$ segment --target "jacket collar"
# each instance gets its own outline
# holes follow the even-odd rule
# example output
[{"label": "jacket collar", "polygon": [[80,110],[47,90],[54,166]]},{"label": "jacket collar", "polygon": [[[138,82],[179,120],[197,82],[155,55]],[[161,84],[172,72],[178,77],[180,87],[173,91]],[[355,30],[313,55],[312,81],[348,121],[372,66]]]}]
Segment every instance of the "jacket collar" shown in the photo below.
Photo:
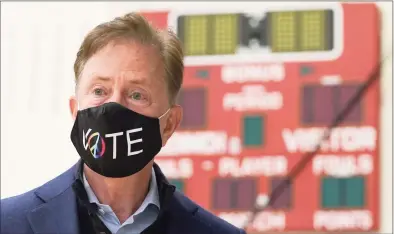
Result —
[{"label": "jacket collar", "polygon": [[32,228],[35,233],[79,233],[77,210],[75,195],[71,187],[72,184],[75,179],[75,173],[78,167],[78,163],[70,169],[58,177],[45,184],[36,190],[35,195],[43,201],[44,203],[33,210],[28,214],[28,219]]},{"label": "jacket collar", "polygon": [[[28,219],[32,228],[35,233],[79,233],[77,198],[73,187],[79,183],[83,186],[81,179],[82,174],[83,164],[80,159],[74,166],[59,176],[40,187],[36,190],[35,195],[43,201],[43,204],[31,211],[28,215]],[[166,225],[171,225],[173,230],[186,228],[179,224],[177,220],[181,220],[185,216],[185,212],[193,214],[186,215],[189,217],[197,213],[198,207],[181,193],[175,190],[174,186],[170,184],[157,164],[153,164],[156,177],[159,194],[159,199],[161,207],[157,222],[161,222],[166,221]]]}]

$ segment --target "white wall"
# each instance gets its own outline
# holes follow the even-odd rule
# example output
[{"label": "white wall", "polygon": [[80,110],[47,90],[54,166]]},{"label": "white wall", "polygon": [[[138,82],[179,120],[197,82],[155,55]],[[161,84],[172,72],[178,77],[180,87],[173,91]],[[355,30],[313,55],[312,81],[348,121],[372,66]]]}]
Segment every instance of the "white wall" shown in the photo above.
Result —
[{"label": "white wall", "polygon": [[[107,3],[103,2],[79,3],[72,2],[64,3],[50,3],[9,2],[1,4],[1,131],[1,198],[21,193],[40,185],[70,167],[78,158],[69,138],[72,122],[68,109],[68,97],[73,93],[73,78],[72,67],[77,49],[87,31],[97,24],[129,11],[141,9],[154,9],[161,7],[167,8],[171,7],[182,8],[188,3],[180,2],[157,3],[153,2],[140,3],[136,2]],[[383,65],[381,84],[382,93],[381,114],[381,204],[381,232],[391,232],[392,216],[392,99],[392,3],[388,2],[378,2],[382,17],[382,55],[390,55],[390,60]],[[247,4],[232,2],[225,3],[225,7],[242,7]],[[219,2],[210,3],[223,9],[223,4]],[[264,3],[253,2],[252,8],[257,4],[268,4]],[[204,3],[195,5],[202,7],[207,7]],[[289,4],[283,2],[279,4]]]}]

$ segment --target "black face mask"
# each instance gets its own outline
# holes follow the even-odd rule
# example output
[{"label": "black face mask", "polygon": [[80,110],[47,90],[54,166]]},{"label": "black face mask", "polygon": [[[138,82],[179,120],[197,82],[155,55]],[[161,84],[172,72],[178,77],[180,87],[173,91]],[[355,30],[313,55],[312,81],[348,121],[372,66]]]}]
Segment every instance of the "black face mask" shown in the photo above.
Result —
[{"label": "black face mask", "polygon": [[106,177],[113,177],[118,178],[132,175],[143,169],[158,153],[161,149],[162,145],[162,141],[160,131],[159,119],[167,113],[168,111],[159,118],[151,118],[137,113],[117,103],[107,103],[100,106],[86,109],[78,111],[77,116],[71,134],[71,140],[83,161],[90,168],[94,171]]}]

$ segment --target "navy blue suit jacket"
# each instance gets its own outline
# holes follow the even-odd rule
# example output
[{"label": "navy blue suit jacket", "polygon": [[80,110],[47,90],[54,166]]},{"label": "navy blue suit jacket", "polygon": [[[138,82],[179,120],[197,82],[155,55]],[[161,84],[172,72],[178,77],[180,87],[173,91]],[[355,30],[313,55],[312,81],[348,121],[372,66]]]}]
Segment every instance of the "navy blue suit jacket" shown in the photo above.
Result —
[{"label": "navy blue suit jacket", "polygon": [[[1,234],[8,234],[19,233],[28,234],[79,234],[79,228],[76,196],[72,188],[72,184],[76,180],[75,176],[78,165],[77,164],[59,176],[40,187],[18,196],[8,198],[1,200]],[[181,193],[176,190],[169,204],[169,217],[167,219],[167,227],[164,233],[169,234],[246,234],[243,230],[237,228],[200,207]]]}]

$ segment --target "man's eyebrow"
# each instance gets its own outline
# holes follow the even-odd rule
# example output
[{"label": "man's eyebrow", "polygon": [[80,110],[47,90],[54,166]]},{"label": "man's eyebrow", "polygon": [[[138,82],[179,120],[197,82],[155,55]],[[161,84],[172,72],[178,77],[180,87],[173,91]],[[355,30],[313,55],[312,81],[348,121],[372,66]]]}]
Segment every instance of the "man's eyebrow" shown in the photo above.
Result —
[{"label": "man's eyebrow", "polygon": [[140,77],[142,78],[136,78],[128,79],[128,80],[127,82],[131,84],[145,84],[149,83],[146,81],[149,80],[144,78]]},{"label": "man's eyebrow", "polygon": [[111,77],[101,76],[93,75],[93,79],[91,80],[97,81],[95,80],[105,81],[109,81],[113,79]]},{"label": "man's eyebrow", "polygon": [[[147,85],[150,83],[148,78],[143,77],[134,77],[130,78],[125,78],[127,79],[127,83],[132,84],[143,85]],[[92,77],[91,81],[94,82],[99,81],[108,82],[113,80],[113,78],[109,76],[105,76],[93,74],[92,73]]]}]

